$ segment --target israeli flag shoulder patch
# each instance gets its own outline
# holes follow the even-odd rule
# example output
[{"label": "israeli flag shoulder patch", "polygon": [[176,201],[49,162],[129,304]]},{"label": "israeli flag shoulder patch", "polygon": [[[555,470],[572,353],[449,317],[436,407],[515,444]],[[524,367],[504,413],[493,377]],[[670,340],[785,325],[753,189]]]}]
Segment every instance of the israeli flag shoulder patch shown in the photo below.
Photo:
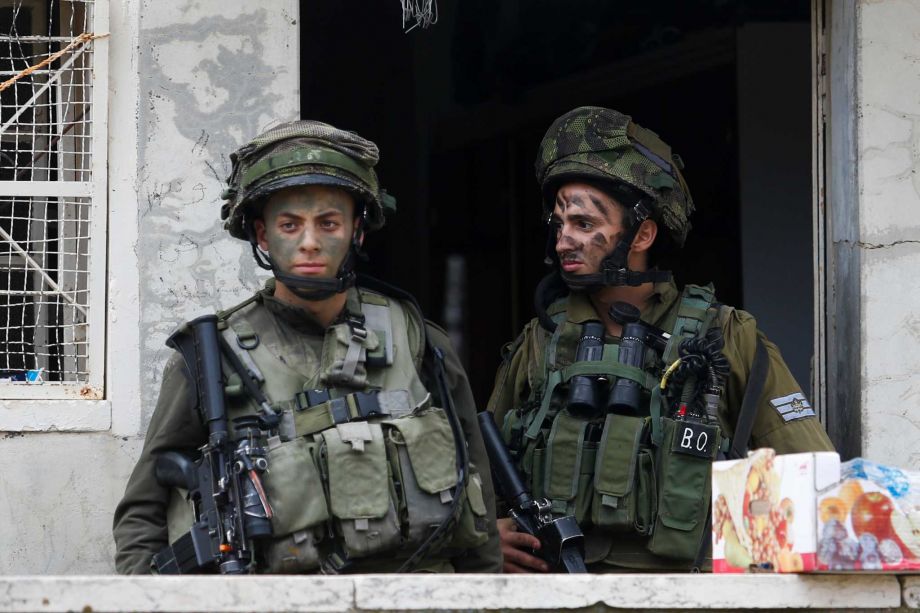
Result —
[{"label": "israeli flag shoulder patch", "polygon": [[797,392],[792,394],[770,400],[771,404],[783,419],[786,423],[787,422],[808,417],[815,417],[816,415],[809,402],[801,392]]}]

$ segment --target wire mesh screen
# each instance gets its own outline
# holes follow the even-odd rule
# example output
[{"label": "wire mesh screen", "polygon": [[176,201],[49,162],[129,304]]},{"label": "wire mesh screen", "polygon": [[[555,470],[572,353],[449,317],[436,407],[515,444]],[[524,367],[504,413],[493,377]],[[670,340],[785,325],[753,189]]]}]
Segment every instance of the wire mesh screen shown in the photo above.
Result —
[{"label": "wire mesh screen", "polygon": [[92,201],[92,162],[93,4],[92,0],[14,0],[0,5],[0,181],[15,187],[0,195],[0,383],[84,383],[88,381],[88,334],[90,301],[89,266]]},{"label": "wire mesh screen", "polygon": [[3,263],[0,294],[0,375],[14,381],[34,382],[39,376],[43,382],[82,382],[86,381],[88,292],[87,251],[91,202],[87,199],[41,198],[0,198],[0,233],[10,237],[0,243],[0,259]]},{"label": "wire mesh screen", "polygon": [[[0,94],[0,180],[90,181],[91,175],[92,43],[87,38],[81,39],[81,35],[92,32],[91,2],[80,0],[37,2],[19,0],[9,7],[0,8],[0,76],[5,84],[14,79]],[[57,58],[42,66],[49,57]]]}]

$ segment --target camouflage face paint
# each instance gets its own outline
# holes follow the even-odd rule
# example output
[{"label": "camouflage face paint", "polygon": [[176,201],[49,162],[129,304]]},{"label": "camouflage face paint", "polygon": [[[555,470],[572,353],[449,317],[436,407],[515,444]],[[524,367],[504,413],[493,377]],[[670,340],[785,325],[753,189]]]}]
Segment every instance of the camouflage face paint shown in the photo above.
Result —
[{"label": "camouflage face paint", "polygon": [[608,206],[599,198],[595,194],[590,194],[589,197],[592,203],[607,222],[610,222],[610,214]]},{"label": "camouflage face paint", "polygon": [[606,250],[608,246],[608,238],[601,232],[596,232],[591,238],[591,243],[597,246],[602,249]]},{"label": "camouflage face paint", "polygon": [[341,189],[322,186],[306,186],[286,189],[273,194],[263,209],[264,230],[260,234],[260,243],[269,253],[279,268],[289,274],[330,278],[335,276],[350,247],[354,228],[354,201],[350,194]]},{"label": "camouflage face paint", "polygon": [[556,243],[555,247],[564,271],[571,274],[592,274],[600,271],[604,260],[612,251],[622,231],[622,215],[615,215],[620,206],[605,194],[591,185],[580,183],[564,184],[558,192],[554,212],[554,218],[557,224]]}]

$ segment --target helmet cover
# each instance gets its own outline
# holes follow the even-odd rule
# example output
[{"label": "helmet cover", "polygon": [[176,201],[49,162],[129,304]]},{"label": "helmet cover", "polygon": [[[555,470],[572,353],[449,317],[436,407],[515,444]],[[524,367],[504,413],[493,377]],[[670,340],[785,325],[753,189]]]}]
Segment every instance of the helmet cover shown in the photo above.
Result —
[{"label": "helmet cover", "polygon": [[379,156],[377,145],[353,132],[338,129],[322,122],[301,120],[278,125],[259,135],[231,155],[232,168],[227,188],[222,195],[225,200],[221,210],[221,216],[226,230],[235,238],[250,240],[249,230],[246,226],[258,212],[258,207],[274,192],[290,187],[305,185],[326,185],[346,189],[364,206],[365,230],[376,230],[383,226],[385,219],[385,209],[395,210],[395,201],[380,189],[375,169]]},{"label": "helmet cover", "polygon": [[[682,246],[691,227],[689,217],[695,208],[681,172],[682,162],[656,134],[634,123],[630,117],[613,110],[600,107],[579,107],[556,119],[542,139],[535,165],[537,179],[543,191],[545,208],[551,211],[556,190],[563,182],[590,179],[616,183],[621,181],[649,196],[654,211],[678,246]],[[621,202],[629,208],[635,203]]]}]

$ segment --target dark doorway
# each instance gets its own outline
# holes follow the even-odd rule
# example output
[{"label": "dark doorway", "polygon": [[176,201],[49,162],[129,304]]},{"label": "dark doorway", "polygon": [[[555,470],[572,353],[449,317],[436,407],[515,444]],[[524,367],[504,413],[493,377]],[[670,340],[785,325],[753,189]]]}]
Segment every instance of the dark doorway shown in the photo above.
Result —
[{"label": "dark doorway", "polygon": [[[538,142],[553,119],[577,105],[601,105],[630,114],[638,123],[659,133],[684,160],[686,177],[697,208],[683,257],[670,263],[679,283],[715,283],[720,301],[740,307],[757,303],[760,327],[780,344],[802,385],[808,389],[812,331],[809,2],[736,0],[625,2],[598,0],[438,1],[440,21],[429,29],[402,33],[399,0],[301,2],[302,115],[354,130],[378,143],[382,156],[379,168],[382,184],[397,197],[399,211],[380,234],[367,240],[370,259],[365,269],[415,293],[430,318],[448,327],[468,368],[477,402],[485,406],[502,348],[533,315],[532,292],[544,272],[545,233],[533,165]],[[748,66],[769,72],[764,93],[752,98],[740,90],[753,82]],[[772,244],[763,237],[770,220],[784,224]],[[783,101],[781,116],[769,116],[772,95]],[[782,134],[770,134],[771,121],[784,127]],[[766,27],[750,37],[751,26]],[[760,140],[777,145],[767,150]]]}]

